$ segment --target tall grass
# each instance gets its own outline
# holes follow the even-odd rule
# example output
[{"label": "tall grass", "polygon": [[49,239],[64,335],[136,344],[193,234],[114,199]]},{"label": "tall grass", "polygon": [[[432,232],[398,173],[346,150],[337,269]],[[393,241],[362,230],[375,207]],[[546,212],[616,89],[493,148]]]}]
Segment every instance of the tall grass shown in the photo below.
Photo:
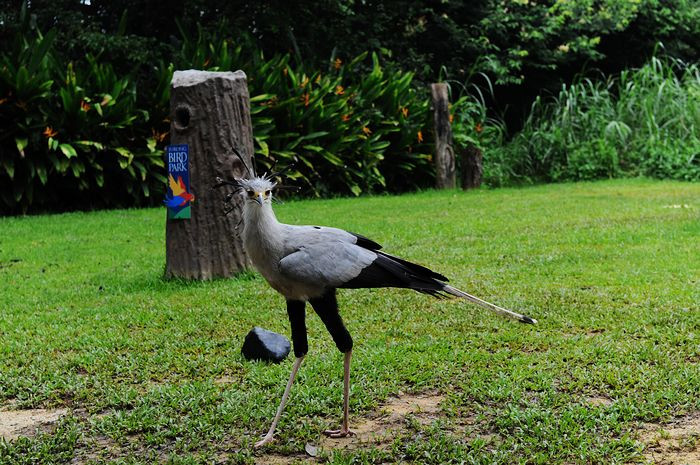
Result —
[{"label": "tall grass", "polygon": [[[636,176],[700,181],[700,66],[668,58],[661,59],[655,57],[643,67],[622,72],[619,76],[596,81],[584,77],[570,86],[565,85],[553,100],[540,98],[536,100],[522,130],[506,146],[493,148],[486,154],[485,173],[487,183],[499,185],[516,181],[557,181]],[[509,166],[510,176],[503,176],[504,171],[498,167]]]}]

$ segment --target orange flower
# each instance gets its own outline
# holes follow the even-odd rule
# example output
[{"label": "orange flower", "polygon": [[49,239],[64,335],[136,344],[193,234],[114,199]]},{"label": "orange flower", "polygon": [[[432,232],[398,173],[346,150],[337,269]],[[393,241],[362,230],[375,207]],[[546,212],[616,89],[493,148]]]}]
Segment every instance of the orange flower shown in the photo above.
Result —
[{"label": "orange flower", "polygon": [[417,139],[418,143],[419,143],[423,142],[423,138],[422,131],[419,130],[417,134]]},{"label": "orange flower", "polygon": [[304,102],[304,106],[307,107],[308,107],[309,103],[309,99],[310,97],[308,92],[302,96],[302,101]]},{"label": "orange flower", "polygon": [[449,117],[449,121],[452,125],[454,119],[454,115],[452,114],[450,114]]},{"label": "orange flower", "polygon": [[314,83],[318,84],[320,82],[321,78],[321,74],[319,73],[314,82]]},{"label": "orange flower", "polygon": [[344,114],[343,116],[342,114],[341,120],[345,122],[349,121],[350,117],[350,115],[348,114]]},{"label": "orange flower", "polygon": [[401,109],[401,113],[402,113],[404,117],[407,117],[409,112],[407,107],[402,107]]},{"label": "orange flower", "polygon": [[87,112],[89,111],[91,107],[90,106],[85,100],[81,100],[81,102],[80,106],[82,111]]},{"label": "orange flower", "polygon": [[362,130],[365,135],[370,135],[372,132],[368,127],[364,126],[363,126]]},{"label": "orange flower", "polygon": [[43,132],[43,135],[48,138],[50,138],[54,137],[59,133],[49,126],[47,126]]},{"label": "orange flower", "polygon": [[301,88],[304,88],[309,82],[308,76],[307,78],[306,76],[300,85]]},{"label": "orange flower", "polygon": [[475,129],[477,133],[481,133],[483,129],[481,123],[477,123],[475,127]]},{"label": "orange flower", "polygon": [[159,142],[163,142],[163,141],[166,137],[168,135],[169,131],[163,132],[161,133],[157,131],[154,129],[152,129],[152,134],[154,139]]},{"label": "orange flower", "polygon": [[335,90],[335,94],[338,95],[342,95],[344,94],[344,90],[343,86],[339,85],[337,85]]},{"label": "orange flower", "polygon": [[7,98],[4,98],[0,99],[0,105],[5,104],[3,103],[7,102],[8,99]]},{"label": "orange flower", "polygon": [[338,58],[336,58],[336,60],[334,62],[334,68],[337,70],[339,70],[342,65],[342,60]]}]

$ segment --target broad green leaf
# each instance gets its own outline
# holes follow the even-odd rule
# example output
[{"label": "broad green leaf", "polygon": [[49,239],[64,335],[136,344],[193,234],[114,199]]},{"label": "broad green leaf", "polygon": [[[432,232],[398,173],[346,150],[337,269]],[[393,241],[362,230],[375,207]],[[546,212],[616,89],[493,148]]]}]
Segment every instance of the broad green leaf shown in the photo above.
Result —
[{"label": "broad green leaf", "polygon": [[343,166],[343,161],[335,155],[328,151],[323,151],[322,153],[323,157],[331,163],[336,166]]},{"label": "broad green leaf", "polygon": [[14,166],[14,162],[12,158],[8,157],[2,157],[2,163],[4,168],[10,179],[13,179],[15,170]]},{"label": "broad green leaf", "polygon": [[75,178],[80,178],[81,173],[84,173],[85,169],[84,165],[79,161],[75,160],[72,164],[71,162],[71,169]]},{"label": "broad green leaf", "polygon": [[48,179],[45,165],[42,163],[38,163],[36,166],[36,172],[42,185],[46,185]]},{"label": "broad green leaf", "polygon": [[15,138],[16,146],[22,158],[23,157],[25,156],[24,149],[27,147],[28,143],[28,139],[26,138]]},{"label": "broad green leaf", "polygon": [[256,141],[260,147],[260,151],[264,156],[269,157],[269,148],[268,144],[264,141],[256,137]]},{"label": "broad green leaf", "polygon": [[104,150],[104,148],[103,144],[95,141],[85,140],[77,140],[79,141],[74,141],[73,144],[81,148],[86,149],[90,147],[93,147],[99,150]]},{"label": "broad green leaf", "polygon": [[60,149],[67,158],[76,157],[77,157],[77,153],[73,146],[67,143],[61,143],[59,146]]},{"label": "broad green leaf", "polygon": [[[118,152],[121,156],[127,159],[127,165],[130,164],[134,157],[133,153],[129,150],[123,147],[117,147],[113,149]],[[121,161],[120,164],[121,166]]]},{"label": "broad green leaf", "polygon": [[329,132],[327,131],[316,131],[318,132],[313,132],[305,135],[299,138],[300,141],[313,139],[324,136],[329,134]]},{"label": "broad green leaf", "polygon": [[250,98],[250,102],[257,102],[270,100],[270,99],[275,97],[275,94],[271,94],[267,93],[265,94],[261,94]]}]

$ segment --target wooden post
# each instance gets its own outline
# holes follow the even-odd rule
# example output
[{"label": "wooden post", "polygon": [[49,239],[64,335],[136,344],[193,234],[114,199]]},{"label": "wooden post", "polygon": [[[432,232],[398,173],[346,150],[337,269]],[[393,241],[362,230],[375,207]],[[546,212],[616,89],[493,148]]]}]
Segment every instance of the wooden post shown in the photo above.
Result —
[{"label": "wooden post", "polygon": [[465,150],[461,158],[461,163],[462,167],[461,172],[461,180],[462,188],[466,190],[480,187],[482,181],[483,169],[483,158],[482,151],[477,147],[470,145]]},{"label": "wooden post", "polygon": [[171,144],[188,144],[190,161],[190,185],[194,200],[191,204],[191,219],[166,219],[166,263],[165,276],[204,280],[219,277],[228,277],[244,269],[248,263],[237,227],[241,218],[242,208],[241,200],[229,215],[224,215],[224,189],[212,189],[217,176],[228,179],[247,175],[244,166],[234,154],[232,147],[244,156],[247,164],[251,166],[250,158],[253,152],[252,127],[250,116],[250,105],[245,73],[241,71],[231,72],[209,72],[189,70],[174,72],[171,90]]},{"label": "wooden post", "polygon": [[435,142],[435,146],[436,186],[437,189],[455,188],[456,184],[455,155],[452,145],[452,134],[451,125],[449,119],[449,101],[447,84],[443,83],[432,83],[431,87],[432,101],[434,112]]}]

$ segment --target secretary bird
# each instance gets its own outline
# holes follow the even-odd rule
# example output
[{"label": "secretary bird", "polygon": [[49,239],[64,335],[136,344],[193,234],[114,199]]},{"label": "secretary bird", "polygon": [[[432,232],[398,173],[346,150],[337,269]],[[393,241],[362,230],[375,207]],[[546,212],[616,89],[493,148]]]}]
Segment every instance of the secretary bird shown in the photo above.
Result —
[{"label": "secretary bird", "polygon": [[336,438],[354,435],[348,425],[349,403],[349,377],[353,341],[339,314],[336,293],[337,288],[376,288],[385,287],[406,288],[437,297],[447,294],[465,299],[500,314],[525,323],[535,324],[536,320],[482,300],[447,284],[446,277],[427,268],[383,252],[379,244],[361,235],[330,227],[288,225],[277,221],[271,205],[274,190],[278,187],[274,179],[280,173],[258,176],[248,168],[240,154],[234,151],[249,172],[249,178],[225,181],[218,177],[216,187],[230,185],[237,189],[226,197],[228,201],[237,190],[244,194],[242,238],[244,249],[255,267],[273,288],[285,297],[290,325],[295,359],[289,379],[269,431],[254,447],[258,448],[272,441],[275,429],[285,406],[295,377],[308,350],[305,316],[305,304],[309,302],[326,327],[338,349],[344,356],[343,418],[340,429],[323,431],[325,435]]}]

